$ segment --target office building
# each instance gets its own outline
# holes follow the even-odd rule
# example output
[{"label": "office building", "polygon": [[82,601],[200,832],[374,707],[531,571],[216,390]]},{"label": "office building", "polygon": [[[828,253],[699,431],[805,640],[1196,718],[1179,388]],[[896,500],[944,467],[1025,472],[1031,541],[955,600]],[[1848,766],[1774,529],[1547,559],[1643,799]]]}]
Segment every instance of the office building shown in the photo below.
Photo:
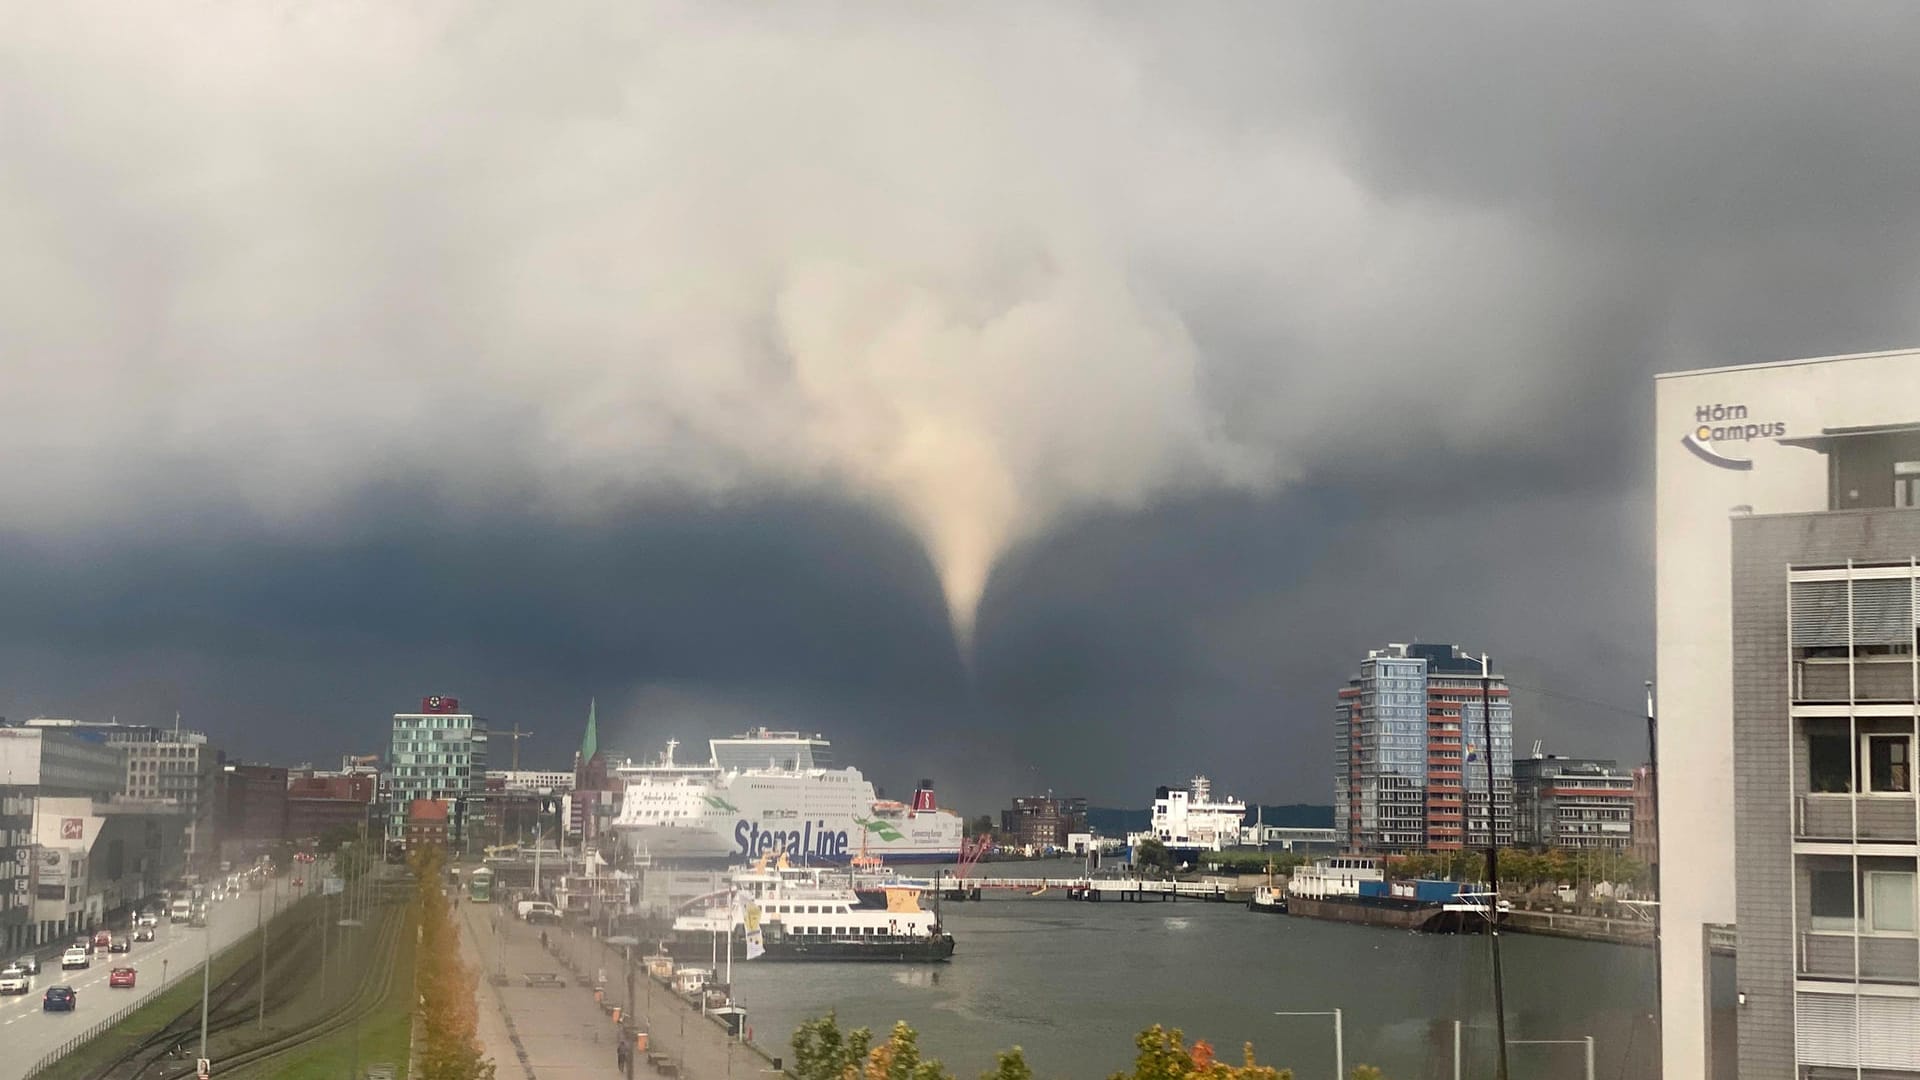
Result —
[{"label": "office building", "polygon": [[86,736],[66,724],[0,728],[0,812],[10,845],[3,873],[8,877],[7,902],[0,906],[0,938],[10,950],[43,944],[98,925],[105,913],[164,884],[184,871],[185,808],[162,800],[128,797],[121,790],[126,781],[126,752],[94,735]]},{"label": "office building", "polygon": [[1513,762],[1516,843],[1536,848],[1558,848],[1628,852],[1633,844],[1634,779],[1613,760],[1569,758],[1539,754]]},{"label": "office building", "polygon": [[[410,806],[418,799],[439,800],[448,806],[449,843],[458,846],[465,842],[462,828],[469,799],[476,799],[484,793],[487,758],[486,722],[461,709],[456,698],[434,695],[422,699],[419,712],[394,714],[387,781],[389,845],[405,845]],[[477,805],[473,808],[476,822],[481,815]]]},{"label": "office building", "polygon": [[1010,843],[1022,847],[1047,848],[1065,848],[1069,834],[1087,832],[1087,803],[1084,797],[1058,797],[1043,795],[1015,797],[1010,808],[1002,811],[1002,832]]},{"label": "office building", "polygon": [[288,792],[288,769],[260,764],[228,763],[222,767],[220,790],[220,830],[223,858],[237,862],[269,845],[287,838]]},{"label": "office building", "polygon": [[222,758],[204,733],[173,727],[103,721],[40,718],[27,721],[27,727],[65,731],[79,738],[115,747],[123,751],[124,778],[118,792],[134,799],[163,801],[184,810],[188,860],[204,872],[215,858],[217,806],[216,789]]},{"label": "office building", "polygon": [[1487,845],[1490,824],[1498,843],[1511,844],[1514,838],[1512,776],[1512,709],[1504,676],[1491,670],[1492,796],[1489,802],[1487,732],[1482,705],[1482,662],[1451,645],[1414,643],[1371,650],[1354,679],[1337,696],[1335,732],[1335,828],[1343,848],[1359,851],[1442,851]]},{"label": "office building", "polygon": [[316,838],[339,829],[358,830],[365,824],[371,836],[378,840],[381,834],[372,829],[370,812],[377,798],[378,776],[372,771],[325,773],[304,769],[289,773],[287,780],[285,837],[298,841]]},{"label": "office building", "polygon": [[485,775],[489,782],[497,781],[501,790],[562,794],[572,791],[577,773],[571,770],[488,770]]},{"label": "office building", "polygon": [[[1656,589],[1664,1073],[1667,1078],[1920,1077],[1920,939],[1915,936],[1916,805],[1909,772],[1916,733],[1915,597],[1920,538],[1920,352],[1905,351],[1670,374],[1656,380]],[[1708,958],[1714,941],[1737,939],[1737,966]]]}]

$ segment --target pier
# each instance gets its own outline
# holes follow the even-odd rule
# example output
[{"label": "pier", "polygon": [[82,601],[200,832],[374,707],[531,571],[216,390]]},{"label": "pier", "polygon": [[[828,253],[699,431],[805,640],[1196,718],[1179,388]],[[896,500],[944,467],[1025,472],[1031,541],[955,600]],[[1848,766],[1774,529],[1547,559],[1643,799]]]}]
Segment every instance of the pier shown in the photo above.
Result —
[{"label": "pier", "polygon": [[1218,902],[1244,902],[1248,891],[1220,882],[1194,882],[1163,880],[1098,878],[1037,878],[984,878],[942,882],[938,889],[944,899],[980,899],[989,894],[1009,895],[1019,893],[1031,896],[1058,895],[1068,899],[1095,902],[1112,901],[1125,902],[1191,900]]}]

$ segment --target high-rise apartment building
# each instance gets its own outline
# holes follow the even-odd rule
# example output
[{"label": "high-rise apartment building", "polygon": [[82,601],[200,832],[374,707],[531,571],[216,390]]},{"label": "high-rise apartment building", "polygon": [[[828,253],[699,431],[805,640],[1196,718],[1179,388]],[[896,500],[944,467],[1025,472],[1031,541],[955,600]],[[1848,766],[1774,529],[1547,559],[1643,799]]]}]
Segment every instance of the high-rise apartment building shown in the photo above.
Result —
[{"label": "high-rise apartment building", "polygon": [[1615,760],[1568,758],[1547,754],[1515,760],[1513,772],[1517,844],[1543,848],[1560,848],[1627,852],[1633,844],[1634,776],[1621,770]]},{"label": "high-rise apartment building", "polygon": [[[1656,569],[1664,1076],[1751,1080],[1920,1076],[1920,907],[1916,907],[1916,803],[1910,762],[1920,740],[1920,660],[1915,657],[1920,570],[1920,350],[1671,374],[1656,382]],[[1737,944],[1737,960],[1709,959],[1729,939]]]},{"label": "high-rise apartment building", "polygon": [[1338,693],[1335,734],[1335,828],[1342,846],[1364,851],[1451,850],[1487,844],[1489,826],[1500,844],[1511,844],[1514,836],[1512,776],[1512,711],[1504,676],[1491,672],[1492,788],[1489,802],[1487,738],[1481,699],[1481,661],[1449,644],[1395,644],[1368,652],[1357,677]]},{"label": "high-rise apartment building", "polygon": [[457,847],[466,841],[463,828],[469,799],[476,822],[480,813],[478,804],[485,791],[488,739],[485,721],[461,710],[456,698],[433,695],[422,699],[420,712],[394,714],[387,781],[388,845],[405,845],[409,807],[418,799],[438,800],[448,806],[447,825],[451,844]]}]

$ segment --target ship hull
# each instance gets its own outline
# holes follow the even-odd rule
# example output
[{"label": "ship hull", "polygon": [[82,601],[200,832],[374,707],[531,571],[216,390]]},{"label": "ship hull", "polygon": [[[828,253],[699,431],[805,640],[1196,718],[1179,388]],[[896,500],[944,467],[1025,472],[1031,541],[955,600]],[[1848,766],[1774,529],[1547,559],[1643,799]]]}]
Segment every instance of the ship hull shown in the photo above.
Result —
[{"label": "ship hull", "polygon": [[1446,907],[1442,904],[1390,897],[1346,896],[1321,898],[1288,897],[1284,911],[1290,915],[1334,921],[1414,930],[1427,933],[1476,933],[1484,931],[1484,919],[1476,914]]},{"label": "ship hull", "polygon": [[629,782],[615,828],[632,851],[682,863],[727,863],[780,854],[799,865],[845,865],[863,854],[893,863],[937,863],[957,860],[963,829],[959,816],[941,809],[879,809],[871,786],[856,769],[779,772],[724,772],[693,782],[683,775],[659,784],[644,777]]},{"label": "ship hull", "polygon": [[790,939],[783,941],[768,941],[763,959],[771,961],[847,961],[935,963],[949,961],[955,950],[955,942],[951,935],[942,934],[937,937],[904,943],[889,943],[853,941],[797,942]]}]

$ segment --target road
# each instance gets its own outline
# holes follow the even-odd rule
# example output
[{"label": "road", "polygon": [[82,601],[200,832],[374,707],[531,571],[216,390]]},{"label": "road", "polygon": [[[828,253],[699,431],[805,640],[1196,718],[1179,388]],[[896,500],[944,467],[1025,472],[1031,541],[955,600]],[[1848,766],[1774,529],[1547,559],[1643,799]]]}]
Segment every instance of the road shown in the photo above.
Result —
[{"label": "road", "polygon": [[[207,930],[171,923],[163,916],[154,942],[134,943],[131,953],[96,956],[88,969],[61,972],[58,957],[45,961],[30,993],[0,1000],[0,1080],[19,1080],[41,1057],[128,1005],[156,994],[165,982],[171,985],[190,975],[199,978],[197,968],[208,948],[206,934],[213,933],[211,947],[216,953],[256,929],[262,902],[270,919],[277,899],[283,907],[295,892],[284,877],[259,892],[245,891],[240,896],[212,905]],[[78,1006],[71,1012],[45,1012],[42,1008],[43,991],[59,984],[75,988]],[[133,966],[138,973],[134,989],[110,989],[106,984],[112,967]]]}]

